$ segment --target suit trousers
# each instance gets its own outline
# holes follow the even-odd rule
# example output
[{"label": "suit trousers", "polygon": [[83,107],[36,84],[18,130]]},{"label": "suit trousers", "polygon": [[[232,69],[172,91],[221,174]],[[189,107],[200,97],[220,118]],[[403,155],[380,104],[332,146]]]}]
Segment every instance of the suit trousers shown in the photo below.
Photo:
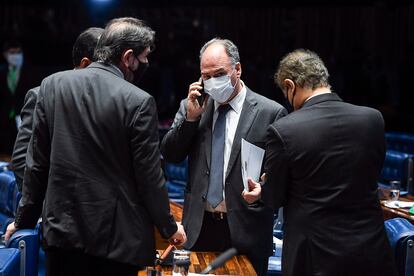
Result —
[{"label": "suit trousers", "polygon": [[122,263],[107,259],[86,254],[79,250],[71,249],[63,249],[55,247],[52,247],[45,249],[46,261],[46,276],[98,276],[127,275],[136,276],[138,272],[143,267],[135,266],[130,264]]},{"label": "suit trousers", "polygon": [[[221,216],[211,212],[205,211],[201,230],[198,238],[194,246],[189,250],[196,251],[206,251],[221,252],[226,250],[232,247],[232,245],[229,227],[226,215]],[[249,252],[240,252],[241,254],[245,254],[249,259],[258,275],[263,275],[264,276],[267,274],[268,264],[268,257],[262,258],[263,257],[258,257],[254,254],[249,254]]]}]

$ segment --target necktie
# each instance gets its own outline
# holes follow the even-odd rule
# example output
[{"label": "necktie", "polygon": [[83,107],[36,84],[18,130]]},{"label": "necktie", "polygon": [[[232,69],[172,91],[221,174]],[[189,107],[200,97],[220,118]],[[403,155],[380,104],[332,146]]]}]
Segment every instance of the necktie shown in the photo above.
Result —
[{"label": "necktie", "polygon": [[13,67],[11,67],[8,71],[7,79],[8,87],[10,90],[11,94],[14,94],[17,84],[17,68]]},{"label": "necktie", "polygon": [[211,205],[214,209],[223,199],[223,177],[224,155],[225,136],[226,122],[226,113],[230,110],[231,106],[227,104],[225,105],[221,105],[218,109],[219,114],[215,123],[212,140],[211,163],[210,170],[210,174],[209,185],[207,195],[207,200]]}]

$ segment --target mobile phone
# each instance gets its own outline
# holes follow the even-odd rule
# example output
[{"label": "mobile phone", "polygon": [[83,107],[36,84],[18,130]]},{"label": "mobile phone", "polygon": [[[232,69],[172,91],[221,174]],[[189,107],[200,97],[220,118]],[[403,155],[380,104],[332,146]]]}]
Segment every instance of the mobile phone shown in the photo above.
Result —
[{"label": "mobile phone", "polygon": [[204,91],[203,81],[200,77],[202,89],[198,90],[198,91],[201,95],[202,96],[198,96],[197,99],[198,102],[200,106],[202,106],[205,99],[206,93]]}]

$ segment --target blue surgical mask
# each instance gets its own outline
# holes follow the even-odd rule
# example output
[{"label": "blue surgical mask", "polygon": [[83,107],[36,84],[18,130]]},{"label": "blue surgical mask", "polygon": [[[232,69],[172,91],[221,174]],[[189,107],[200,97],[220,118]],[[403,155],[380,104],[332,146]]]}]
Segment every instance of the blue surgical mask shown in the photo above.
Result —
[{"label": "blue surgical mask", "polygon": [[212,99],[221,104],[227,102],[233,93],[237,82],[234,86],[232,85],[230,75],[225,75],[219,77],[213,78],[203,81],[204,87],[204,91],[208,94],[209,94]]},{"label": "blue surgical mask", "polygon": [[23,53],[14,53],[12,54],[7,54],[6,57],[8,64],[15,67],[20,68],[22,66],[23,62]]}]

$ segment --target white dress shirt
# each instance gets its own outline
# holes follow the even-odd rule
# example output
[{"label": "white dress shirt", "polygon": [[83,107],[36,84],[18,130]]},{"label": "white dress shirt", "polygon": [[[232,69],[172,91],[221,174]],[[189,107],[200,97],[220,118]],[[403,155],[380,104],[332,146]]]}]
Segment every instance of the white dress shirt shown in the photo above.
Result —
[{"label": "white dress shirt", "polygon": [[[226,212],[224,187],[225,183],[226,173],[229,161],[234,138],[245,99],[247,90],[243,82],[240,80],[242,87],[241,91],[229,102],[231,109],[227,112],[226,117],[225,141],[224,152],[224,157],[223,180],[223,201],[214,209],[206,200],[206,210],[211,211]],[[218,117],[218,107],[221,105],[214,100],[214,110],[212,128],[212,132],[214,129],[215,123]],[[212,159],[211,162],[215,162]]]}]

